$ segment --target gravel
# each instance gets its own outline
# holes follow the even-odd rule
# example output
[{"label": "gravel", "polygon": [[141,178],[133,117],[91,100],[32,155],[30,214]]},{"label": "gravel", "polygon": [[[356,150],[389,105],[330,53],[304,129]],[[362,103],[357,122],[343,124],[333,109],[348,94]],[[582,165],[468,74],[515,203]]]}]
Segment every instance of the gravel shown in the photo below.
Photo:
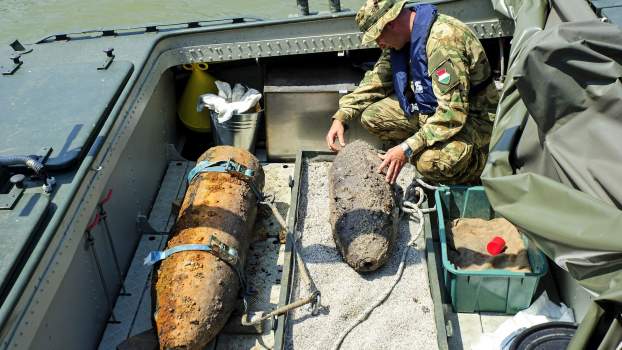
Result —
[{"label": "gravel", "polygon": [[[322,307],[320,315],[312,317],[308,307],[298,308],[289,315],[285,343],[287,349],[330,349],[341,334],[391,283],[398,268],[403,249],[416,230],[418,224],[404,219],[400,222],[400,235],[387,263],[376,272],[359,274],[344,262],[337,250],[330,230],[328,200],[328,171],[331,164],[326,162],[312,162],[305,165],[301,181],[302,186],[298,214],[297,230],[302,235],[301,252],[312,277],[322,294]],[[410,249],[402,278],[386,301],[373,311],[369,318],[352,330],[343,343],[340,349],[437,349],[435,322],[425,259],[424,240],[421,236],[417,241],[417,246]],[[415,174],[414,168],[408,164],[402,171],[397,183],[405,190]],[[296,277],[292,298],[307,296],[310,290]]]}]

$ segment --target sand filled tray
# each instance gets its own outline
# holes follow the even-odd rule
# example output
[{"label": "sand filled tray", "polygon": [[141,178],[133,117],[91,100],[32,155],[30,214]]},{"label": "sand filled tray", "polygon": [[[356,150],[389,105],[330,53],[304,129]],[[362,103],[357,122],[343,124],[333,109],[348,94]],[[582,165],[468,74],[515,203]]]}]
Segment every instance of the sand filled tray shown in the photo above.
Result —
[{"label": "sand filled tray", "polygon": [[[489,220],[477,218],[459,218],[452,221],[450,229],[449,244],[451,248],[449,252],[449,260],[460,269],[471,270],[502,269],[515,272],[531,272],[525,242],[515,226],[503,218],[496,218]],[[499,254],[493,255],[487,251],[487,244],[497,237],[502,238],[505,246]]]},{"label": "sand filled tray", "polygon": [[[286,349],[331,349],[338,338],[380,294],[384,293],[393,281],[405,246],[417,229],[417,223],[402,218],[399,222],[399,234],[385,264],[374,272],[359,273],[345,263],[336,246],[331,231],[329,204],[329,172],[331,162],[311,161],[303,159],[295,229],[300,236],[299,249],[313,280],[322,294],[320,314],[312,317],[309,307],[298,308],[289,314],[284,335],[284,345]],[[403,276],[386,301],[371,313],[370,317],[353,329],[342,344],[341,349],[437,349],[436,330],[425,259],[424,240],[421,236],[406,258]],[[308,295],[309,288],[298,276],[294,276],[291,301]],[[414,177],[414,168],[408,165],[402,170],[397,184],[404,189]]]}]

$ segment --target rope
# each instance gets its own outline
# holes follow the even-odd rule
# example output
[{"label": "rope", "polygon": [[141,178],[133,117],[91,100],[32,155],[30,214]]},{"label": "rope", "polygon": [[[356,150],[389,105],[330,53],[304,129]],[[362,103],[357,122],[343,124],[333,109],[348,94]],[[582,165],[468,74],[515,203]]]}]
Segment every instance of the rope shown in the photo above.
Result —
[{"label": "rope", "polygon": [[278,222],[287,232],[291,239],[295,255],[297,268],[301,271],[301,276],[306,283],[310,285],[310,289],[313,291],[318,291],[317,287],[312,279],[308,270],[298,250],[297,241],[291,232],[288,230],[286,222],[274,204],[272,199],[268,198],[261,203],[269,206]]},{"label": "rope", "polygon": [[[404,195],[404,199],[402,203],[402,213],[406,213],[409,214],[409,218],[412,220],[414,214],[420,211],[423,213],[428,213],[436,211],[436,207],[428,208],[420,208],[420,203],[412,203],[411,198],[421,198],[421,196],[425,196],[421,187],[416,186],[414,181],[408,187]],[[428,184],[421,179],[416,177],[415,182],[427,189],[434,191],[440,187],[434,186]]]},{"label": "rope", "polygon": [[423,187],[429,190],[435,191],[436,190],[440,187],[438,186],[434,186],[427,183],[422,179],[420,178],[416,178],[415,181],[421,185]]},{"label": "rope", "polygon": [[292,242],[294,258],[295,258],[297,267],[303,280],[308,284],[311,292],[309,296],[297,300],[281,307],[279,307],[264,315],[259,318],[249,321],[246,312],[242,317],[241,323],[245,326],[250,326],[258,324],[266,320],[286,313],[294,309],[308,304],[312,304],[312,315],[316,316],[319,312],[321,294],[311,277],[309,272],[298,250],[297,242],[292,233],[288,230],[286,222],[281,215],[271,199],[268,197],[264,197],[264,199],[261,203],[269,206],[278,222],[287,232],[288,237]]},{"label": "rope", "polygon": [[[422,209],[421,206],[426,197],[424,190],[416,184],[417,183],[424,187],[432,190],[438,187],[430,185],[418,178],[409,185],[404,194],[402,202],[400,220],[406,213],[410,221],[417,219],[419,224],[417,231],[414,236],[407,244],[402,253],[400,263],[394,279],[390,286],[369,307],[362,312],[359,316],[340,336],[333,346],[333,350],[338,350],[347,336],[353,329],[366,320],[373,311],[387,299],[395,287],[401,279],[404,270],[406,258],[412,246],[416,246],[416,241],[423,232],[424,222],[424,214],[435,210],[434,208],[430,209]],[[416,202],[412,203],[415,198],[419,198]]]}]

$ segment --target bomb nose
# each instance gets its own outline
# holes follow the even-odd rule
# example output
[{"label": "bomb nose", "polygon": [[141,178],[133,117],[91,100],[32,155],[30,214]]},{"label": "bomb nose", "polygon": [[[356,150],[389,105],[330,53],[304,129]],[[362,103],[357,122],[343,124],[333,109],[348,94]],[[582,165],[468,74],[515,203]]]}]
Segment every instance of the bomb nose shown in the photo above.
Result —
[{"label": "bomb nose", "polygon": [[374,271],[384,264],[388,257],[389,242],[385,236],[372,232],[361,234],[352,241],[348,248],[349,263],[356,271],[365,272]]},{"label": "bomb nose", "polygon": [[378,268],[378,261],[375,259],[367,258],[362,260],[359,264],[359,266],[358,270],[361,271],[372,271]]}]

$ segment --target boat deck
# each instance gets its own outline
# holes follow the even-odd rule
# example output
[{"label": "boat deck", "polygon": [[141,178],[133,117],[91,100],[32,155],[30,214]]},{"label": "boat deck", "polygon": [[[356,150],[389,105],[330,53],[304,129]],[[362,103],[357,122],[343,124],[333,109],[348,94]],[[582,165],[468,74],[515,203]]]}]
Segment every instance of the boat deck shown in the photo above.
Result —
[{"label": "boat deck", "polygon": [[[392,282],[403,247],[417,227],[418,223],[402,220],[400,237],[388,263],[372,275],[359,275],[343,262],[335,248],[330,231],[326,229],[328,215],[326,207],[312,201],[324,199],[326,194],[309,191],[308,186],[322,187],[325,178],[320,174],[310,176],[305,169],[301,191],[306,196],[309,192],[311,197],[302,199],[297,206],[298,213],[297,229],[303,231],[302,254],[322,294],[323,309],[319,316],[313,318],[306,306],[291,313],[284,334],[279,334],[269,320],[265,322],[261,333],[244,330],[241,334],[239,328],[230,323],[207,349],[267,349],[275,347],[275,336],[283,336],[284,348],[304,349],[320,343],[329,347],[343,329],[350,324],[368,304]],[[472,349],[483,333],[493,332],[496,327],[511,316],[488,313],[454,313],[438,280],[441,271],[433,253],[437,244],[432,233],[433,219],[427,221],[424,237],[420,237],[408,257],[404,275],[387,301],[373,312],[371,317],[356,328],[346,339],[342,348],[359,348],[363,344],[376,348],[409,348],[416,343],[423,348]],[[128,338],[147,332],[152,329],[151,268],[143,265],[143,259],[150,251],[164,248],[177,215],[176,208],[183,198],[186,188],[186,176],[195,163],[186,161],[171,161],[169,165],[149,217],[138,221],[136,229],[141,232],[141,238],[124,283],[126,291],[118,296],[113,312],[99,345],[100,350],[114,349]],[[285,244],[282,230],[267,208],[259,210],[255,230],[256,240],[249,248],[246,270],[250,285],[258,294],[250,300],[249,309],[253,312],[270,310],[278,306],[284,268]],[[295,174],[294,164],[289,163],[263,163],[266,180],[264,192],[275,196],[277,208],[285,218],[290,207],[291,189],[289,185]],[[411,179],[415,171],[408,166],[397,181],[402,188],[407,186],[406,179]],[[306,295],[306,289],[297,282],[294,275],[292,298]],[[314,223],[316,232],[324,232],[322,237],[304,234]],[[381,333],[387,341],[373,346],[368,342],[378,338]],[[316,218],[315,223],[309,213]]]}]

